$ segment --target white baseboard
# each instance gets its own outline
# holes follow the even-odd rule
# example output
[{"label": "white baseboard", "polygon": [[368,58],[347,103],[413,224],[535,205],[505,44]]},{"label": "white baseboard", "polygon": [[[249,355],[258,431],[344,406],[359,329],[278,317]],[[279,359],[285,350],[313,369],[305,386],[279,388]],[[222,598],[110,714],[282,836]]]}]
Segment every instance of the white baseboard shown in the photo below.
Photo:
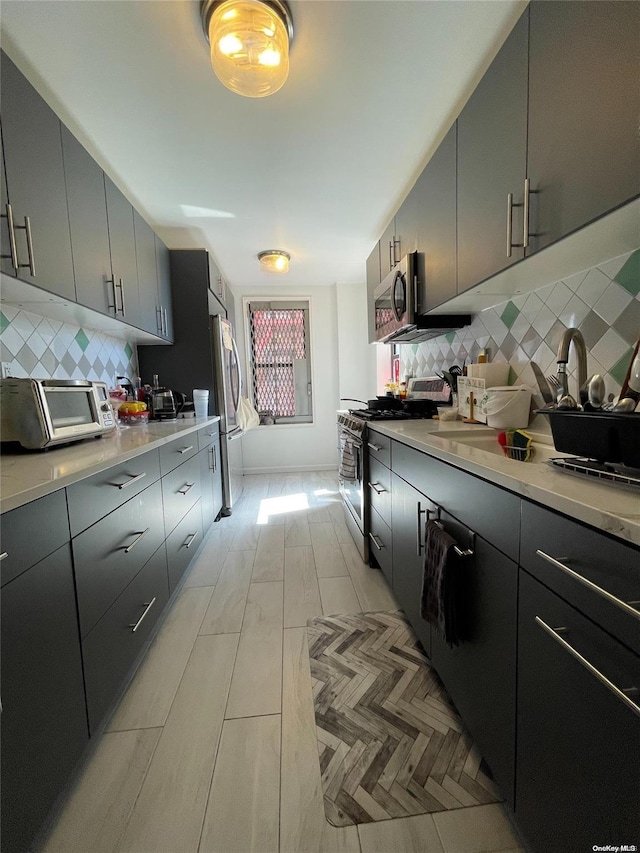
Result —
[{"label": "white baseboard", "polygon": [[301,466],[266,467],[254,468],[244,468],[244,475],[259,474],[299,473],[318,471],[337,471],[337,465],[334,463],[332,464]]}]

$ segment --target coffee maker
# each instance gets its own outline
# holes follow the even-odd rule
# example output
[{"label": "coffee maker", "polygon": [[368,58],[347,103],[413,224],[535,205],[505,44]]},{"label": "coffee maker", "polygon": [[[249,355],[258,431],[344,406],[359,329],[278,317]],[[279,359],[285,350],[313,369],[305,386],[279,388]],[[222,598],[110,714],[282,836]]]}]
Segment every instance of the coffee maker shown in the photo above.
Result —
[{"label": "coffee maker", "polygon": [[185,404],[186,399],[185,395],[180,392],[164,388],[156,388],[151,391],[151,415],[154,420],[175,420]]}]

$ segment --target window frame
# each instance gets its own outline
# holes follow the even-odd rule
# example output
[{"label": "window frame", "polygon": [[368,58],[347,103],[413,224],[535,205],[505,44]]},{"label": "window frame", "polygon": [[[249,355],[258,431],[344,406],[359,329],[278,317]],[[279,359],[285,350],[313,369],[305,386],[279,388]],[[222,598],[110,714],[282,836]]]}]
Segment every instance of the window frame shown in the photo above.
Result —
[{"label": "window frame", "polygon": [[316,422],[316,409],[315,386],[316,385],[312,312],[312,297],[303,295],[284,295],[274,296],[262,294],[242,297],[243,312],[243,322],[245,342],[245,353],[247,368],[247,395],[256,409],[258,409],[255,398],[252,376],[253,372],[253,359],[250,314],[250,303],[285,303],[277,307],[299,309],[304,307],[307,311],[308,352],[309,364],[309,380],[311,384],[311,416],[276,417],[276,422],[272,425],[260,424],[261,429],[290,427],[301,428],[314,426]]}]

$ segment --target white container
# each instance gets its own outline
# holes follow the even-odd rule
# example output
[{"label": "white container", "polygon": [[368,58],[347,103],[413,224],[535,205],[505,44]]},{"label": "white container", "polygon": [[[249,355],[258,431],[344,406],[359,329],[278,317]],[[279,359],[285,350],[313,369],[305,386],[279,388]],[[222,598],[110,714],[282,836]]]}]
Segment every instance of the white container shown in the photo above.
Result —
[{"label": "white container", "polygon": [[497,429],[524,428],[529,424],[531,396],[531,389],[525,386],[500,386],[492,388],[487,388],[481,402],[481,408],[487,419],[487,426]]},{"label": "white container", "polygon": [[473,363],[467,366],[467,376],[470,378],[484,379],[486,387],[505,386],[508,380],[510,367],[509,364],[497,363],[481,363],[477,364]]},{"label": "white container", "polygon": [[201,419],[206,419],[208,416],[208,411],[209,389],[193,389],[193,397],[195,413],[196,418]]}]

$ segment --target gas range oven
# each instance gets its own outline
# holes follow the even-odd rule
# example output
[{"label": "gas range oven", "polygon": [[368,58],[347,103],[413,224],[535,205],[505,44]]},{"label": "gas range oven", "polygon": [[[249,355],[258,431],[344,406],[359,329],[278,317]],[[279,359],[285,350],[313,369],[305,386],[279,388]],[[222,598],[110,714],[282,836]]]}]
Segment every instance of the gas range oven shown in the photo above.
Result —
[{"label": "gas range oven", "polygon": [[357,409],[339,412],[337,417],[338,433],[338,454],[339,458],[338,471],[339,489],[343,502],[346,524],[364,562],[369,562],[369,510],[366,498],[365,485],[368,481],[367,426],[368,422],[381,422],[422,419],[427,415],[397,410],[386,411],[369,409]]}]

